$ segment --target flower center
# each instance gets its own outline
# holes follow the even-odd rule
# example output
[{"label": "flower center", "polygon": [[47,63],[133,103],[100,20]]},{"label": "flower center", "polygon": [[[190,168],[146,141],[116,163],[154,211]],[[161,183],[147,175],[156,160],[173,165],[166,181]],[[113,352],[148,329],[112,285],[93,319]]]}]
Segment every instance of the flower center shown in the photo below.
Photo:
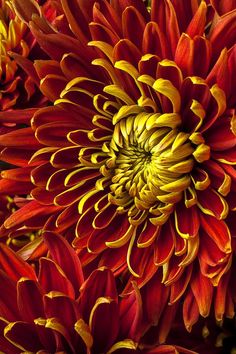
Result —
[{"label": "flower center", "polygon": [[194,159],[192,154],[195,150],[189,138],[190,134],[178,131],[177,127],[174,128],[167,126],[167,119],[162,119],[165,115],[142,112],[134,116],[132,115],[122,119],[116,123],[112,139],[110,145],[110,150],[109,154],[111,158],[109,166],[113,171],[113,175],[110,187],[110,201],[118,206],[119,212],[125,212],[133,205],[137,210],[148,211],[156,215],[162,213],[163,207],[171,213],[173,205],[181,199],[183,191],[190,185],[191,181],[190,173],[194,164]]}]

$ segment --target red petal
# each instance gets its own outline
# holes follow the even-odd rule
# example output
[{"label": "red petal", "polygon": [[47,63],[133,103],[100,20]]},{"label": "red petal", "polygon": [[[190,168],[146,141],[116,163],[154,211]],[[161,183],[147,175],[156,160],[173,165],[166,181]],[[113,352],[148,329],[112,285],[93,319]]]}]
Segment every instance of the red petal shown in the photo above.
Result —
[{"label": "red petal", "polygon": [[120,316],[121,326],[120,330],[124,338],[130,338],[135,341],[139,340],[141,332],[142,310],[142,299],[137,285],[133,282],[133,289],[132,293],[122,299],[120,303]]},{"label": "red petal", "polygon": [[213,298],[213,286],[208,278],[204,277],[199,270],[195,270],[195,272],[192,278],[191,283],[191,288],[198,306],[200,314],[204,317],[208,316],[210,311],[211,305]]},{"label": "red petal", "polygon": [[[146,26],[144,31],[143,34],[143,38],[142,47],[144,54],[153,54],[158,56],[163,59],[167,57],[167,53],[169,52],[168,43],[165,36],[164,35],[161,31],[157,23],[155,22],[149,22]],[[154,76],[153,74],[152,72],[152,76]]]},{"label": "red petal", "polygon": [[198,212],[196,206],[193,206],[189,208],[186,208],[184,204],[185,203],[179,203],[177,204],[175,212],[175,223],[176,229],[180,236],[184,238],[195,237],[198,233],[200,224],[199,221]]},{"label": "red petal", "polygon": [[218,13],[220,15],[222,15],[235,9],[236,7],[236,2],[235,0],[231,0],[226,2],[225,1],[223,2],[220,0],[211,0],[211,3],[214,8]]},{"label": "red petal", "polygon": [[198,205],[198,206],[201,210],[203,212],[198,214],[205,214],[215,216],[218,220],[223,219],[227,216],[228,212],[228,206],[224,199],[215,191],[212,189],[208,188],[203,191],[197,191]]},{"label": "red petal", "polygon": [[47,318],[57,318],[62,325],[73,335],[74,333],[74,326],[77,321],[80,317],[79,310],[78,311],[79,306],[77,302],[66,296],[60,293],[52,291],[44,296],[45,313]]},{"label": "red petal", "polygon": [[127,7],[131,6],[136,8],[144,17],[147,21],[149,18],[149,14],[147,10],[146,6],[142,0],[112,0],[112,6],[114,7],[116,14],[117,12],[120,16],[125,9]]},{"label": "red petal", "polygon": [[178,303],[171,305],[167,305],[165,309],[162,314],[162,315],[158,328],[159,329],[158,332],[159,343],[161,344],[165,342],[171,328],[174,320],[176,316],[176,312],[178,308]]},{"label": "red petal", "polygon": [[195,13],[190,23],[189,24],[187,29],[186,32],[191,38],[194,38],[194,36],[198,35],[202,36],[204,33],[205,28],[206,24],[206,19],[207,7],[206,3],[202,1],[200,4],[198,9]]},{"label": "red petal", "polygon": [[32,170],[31,174],[33,181],[34,185],[38,186],[39,187],[45,187],[50,176],[57,171],[56,169],[52,167],[50,163],[45,163],[47,164],[42,164]]},{"label": "red petal", "polygon": [[199,310],[198,305],[192,291],[191,292],[191,288],[188,293],[185,297],[183,307],[183,317],[185,326],[189,333],[190,331],[191,333],[192,327],[198,320],[199,316]]},{"label": "red petal", "polygon": [[[0,340],[0,347],[4,354],[5,353],[18,354],[19,352],[19,347],[18,349],[5,338],[1,335]],[[8,322],[2,318],[0,318],[0,333],[2,334],[4,332],[4,328],[7,326]]]},{"label": "red petal", "polygon": [[175,233],[172,225],[170,221],[167,221],[161,228],[158,236],[155,242],[154,247],[154,263],[157,265],[161,265],[167,262],[168,260],[171,256],[173,252],[174,248]]},{"label": "red petal", "polygon": [[235,43],[236,37],[235,32],[236,34],[236,28],[235,24],[236,20],[236,10],[234,9],[233,11],[224,15],[218,19],[212,28],[211,32],[209,36],[210,40],[212,44],[213,52],[213,58],[217,59],[223,47],[231,48]]},{"label": "red petal", "polygon": [[93,5],[95,2],[95,0],[79,1],[79,2],[75,0],[62,0],[62,4],[64,12],[68,21],[73,32],[79,39],[85,43],[89,42],[88,41],[89,35],[88,24],[92,19],[92,11]]},{"label": "red petal", "polygon": [[109,299],[104,297],[100,297],[96,302],[93,307],[90,314],[89,323],[94,341],[93,346],[93,351],[99,353],[105,353],[115,341],[118,334],[119,328],[119,324],[118,317],[119,315],[118,310],[118,306],[115,300]]},{"label": "red petal", "polygon": [[142,295],[143,303],[143,312],[144,318],[148,324],[157,325],[164,309],[167,304],[169,298],[170,288],[165,286],[161,281],[161,272],[157,271],[156,273],[144,287],[140,290]]},{"label": "red petal", "polygon": [[38,86],[39,86],[39,79],[35,69],[32,61],[22,55],[12,52],[9,53],[9,54],[24,71],[32,81],[33,82]]},{"label": "red petal", "polygon": [[6,220],[4,225],[7,229],[10,228],[15,227],[19,225],[24,223],[27,224],[27,220],[31,219],[35,217],[39,218],[40,216],[49,215],[54,212],[58,210],[60,208],[53,206],[49,207],[49,206],[45,207],[44,205],[40,205],[37,201],[32,201],[27,204],[15,212]]},{"label": "red petal", "polygon": [[119,40],[120,39],[114,31],[107,27],[101,24],[92,22],[89,24],[91,33],[93,41],[102,41],[110,45],[114,46]]},{"label": "red petal", "polygon": [[[194,38],[194,48],[193,69],[193,74],[199,76],[203,78],[205,78],[208,73],[210,64],[212,49],[210,41],[209,41],[204,37],[202,37],[198,36]],[[198,53],[201,53],[201,56],[198,55]]]},{"label": "red petal", "polygon": [[43,125],[37,128],[36,132],[36,136],[39,142],[47,146],[64,147],[70,145],[67,138],[67,134],[77,128],[78,125],[75,121],[74,124],[70,122],[52,122]]},{"label": "red petal", "polygon": [[71,283],[66,276],[63,271],[56,263],[49,259],[45,258],[40,258],[40,266],[38,279],[40,284],[41,285],[43,290],[47,293],[51,291],[58,291],[67,295],[72,298],[76,297],[75,296],[74,289]]},{"label": "red petal", "polygon": [[[208,41],[204,38],[198,36],[193,39],[188,36],[187,34],[183,33],[178,43],[175,55],[175,61],[182,71],[185,76],[196,75],[203,76],[203,77],[207,74],[210,62],[211,47]],[[201,58],[205,57],[204,58],[204,66],[198,55],[200,50],[202,55]]]},{"label": "red petal", "polygon": [[112,273],[109,269],[101,268],[94,271],[89,277],[83,284],[81,288],[80,303],[83,317],[87,323],[92,309],[95,304],[96,300],[100,297],[109,297],[117,301],[117,295],[115,281],[114,277]]},{"label": "red petal", "polygon": [[122,39],[115,45],[113,53],[114,61],[124,60],[132,64],[136,67],[142,55],[140,51],[132,42],[127,39]]},{"label": "red petal", "polygon": [[15,282],[13,282],[1,269],[0,271],[0,311],[1,317],[7,320],[8,321],[15,321],[18,317],[19,319],[19,312],[17,306],[16,287]]},{"label": "red petal", "polygon": [[232,193],[231,189],[232,179],[231,181],[230,170],[228,175],[227,170],[227,168],[223,169],[221,166],[221,164],[211,160],[204,162],[204,168],[207,172],[209,175],[211,182],[211,186],[224,196],[225,196]]},{"label": "red petal", "polygon": [[19,322],[11,323],[5,329],[5,337],[10,341],[16,344],[21,350],[25,351],[36,352],[41,349],[42,349],[42,345],[39,339],[35,328],[33,324],[17,321]]},{"label": "red petal", "polygon": [[79,163],[78,159],[79,151],[79,147],[75,146],[70,146],[66,147],[56,151],[52,156],[51,162],[54,168],[64,168],[68,169],[72,167],[76,167]]},{"label": "red petal", "polygon": [[223,252],[228,253],[231,251],[231,235],[226,223],[222,220],[218,220],[215,218],[211,216],[205,215],[201,213],[199,213],[200,217],[200,221],[201,225],[207,234]]},{"label": "red petal", "polygon": [[225,150],[221,152],[212,152],[211,157],[212,155],[212,158],[224,163],[229,164],[235,164],[236,160],[236,153],[235,148],[230,148],[232,149]]},{"label": "red petal", "polygon": [[99,263],[99,267],[103,267],[104,266],[112,270],[112,272],[116,275],[120,274],[125,270],[127,266],[126,259],[127,249],[127,245],[124,245],[124,246],[117,249],[108,249],[103,252],[101,259]]},{"label": "red petal", "polygon": [[29,124],[31,119],[36,111],[39,109],[37,108],[29,108],[27,109],[16,109],[12,111],[8,111],[0,112],[0,120],[1,122],[14,123]]},{"label": "red petal", "polygon": [[211,70],[208,75],[206,79],[206,81],[210,87],[217,83],[218,85],[227,95],[228,96],[230,92],[229,81],[230,76],[229,72],[228,63],[228,53],[226,49],[223,49],[220,54],[219,57]]},{"label": "red petal", "polygon": [[17,301],[20,314],[22,319],[27,322],[32,322],[33,324],[34,319],[35,319],[39,317],[44,317],[44,312],[42,298],[42,294],[40,289],[38,285],[35,281],[23,278],[18,282],[17,287]]},{"label": "red petal", "polygon": [[108,202],[108,203],[103,209],[98,212],[93,221],[93,227],[97,229],[102,229],[107,227],[117,215],[117,206],[113,205]]},{"label": "red petal", "polygon": [[[139,48],[141,47],[143,34],[146,23],[145,19],[142,15],[135,7],[129,6],[123,11],[122,16],[122,22],[123,36],[128,39],[133,43]],[[138,29],[138,31],[133,31],[134,27]]]},{"label": "red petal", "polygon": [[235,107],[236,99],[234,93],[234,85],[235,83],[233,78],[235,77],[236,69],[236,45],[234,45],[229,52],[228,66],[229,70],[228,78],[230,78],[230,86],[228,82],[228,86],[229,88],[228,97],[228,106],[231,107]]},{"label": "red petal", "polygon": [[73,285],[75,291],[76,297],[78,294],[81,286],[84,280],[81,264],[77,255],[75,252],[65,239],[59,235],[55,233],[49,232],[44,232],[43,237],[49,250],[52,258],[63,270],[66,275]]},{"label": "red petal", "polygon": [[207,131],[206,135],[206,139],[207,143],[213,151],[221,151],[230,149],[235,147],[236,143],[236,136],[232,131],[232,122],[231,124],[232,118],[230,117],[222,117],[212,126],[212,130],[211,128]]},{"label": "red petal", "polygon": [[96,228],[88,238],[87,247],[89,251],[90,252],[95,253],[99,253],[103,250],[107,248],[106,242],[112,242],[117,241],[124,236],[130,226],[127,218],[122,215],[117,215],[106,227],[106,232],[102,229],[98,230]]},{"label": "red petal", "polygon": [[8,133],[0,136],[0,145],[4,146],[5,147],[15,147],[28,150],[29,149],[35,149],[40,147],[40,145],[37,141],[31,128],[23,128]]},{"label": "red petal", "polygon": [[179,279],[171,285],[170,302],[172,304],[178,300],[184,293],[186,289],[189,284],[190,279],[192,274],[192,265],[191,265],[187,267],[186,268],[180,278],[181,279]]},{"label": "red petal", "polygon": [[1,269],[3,269],[11,279],[17,281],[22,277],[26,277],[35,281],[36,277],[33,267],[32,267],[27,263],[20,258],[17,254],[4,244],[2,242],[0,245],[0,263]]},{"label": "red petal", "polygon": [[222,321],[225,314],[227,298],[226,299],[227,292],[229,289],[228,287],[230,286],[229,282],[230,278],[230,272],[225,273],[221,279],[221,280],[216,288],[215,305],[214,303],[215,312],[215,316],[217,321]]},{"label": "red petal", "polygon": [[[6,179],[2,179],[1,181],[0,179],[0,195],[7,195],[20,194],[22,195],[27,194],[25,195],[29,194],[32,188],[32,183],[30,182],[24,182],[13,180]],[[24,171],[20,170],[18,174],[19,177],[21,175],[20,171],[24,176]]]},{"label": "red petal", "polygon": [[171,0],[172,3],[175,10],[178,21],[179,26],[181,32],[185,32],[187,27],[191,21],[194,16],[195,12],[197,12],[197,11],[199,7],[199,1],[197,0],[190,0],[192,1],[186,0],[188,1]]},{"label": "red petal", "polygon": [[147,247],[153,243],[156,238],[157,238],[160,231],[160,227],[153,225],[148,219],[147,222],[143,225],[142,226],[140,231],[138,228],[138,234],[137,245],[139,248],[143,248]]},{"label": "red petal", "polygon": [[61,34],[45,34],[41,32],[32,25],[31,29],[37,41],[44,51],[53,59],[59,62],[65,53],[80,53],[81,60],[85,62],[91,62],[93,59],[93,51],[91,48],[84,45],[76,39],[71,36],[60,33]]},{"label": "red petal", "polygon": [[59,335],[52,330],[51,328],[45,327],[46,325],[46,319],[42,318],[40,318],[35,321],[35,327],[37,331],[39,337],[42,344],[41,343],[41,348],[47,348],[47,351],[50,353],[56,353],[58,344],[60,343]]},{"label": "red petal", "polygon": [[30,180],[30,175],[32,168],[33,167],[26,167],[24,168],[15,168],[1,171],[1,177],[4,178],[21,182],[29,182]]},{"label": "red petal", "polygon": [[40,83],[40,89],[44,96],[45,96],[52,102],[53,102],[60,98],[60,95],[67,83],[67,79],[62,76],[53,74],[50,73],[43,78]]},{"label": "red petal", "polygon": [[180,33],[177,19],[176,14],[178,12],[175,12],[172,2],[168,1],[158,0],[152,0],[151,7],[151,20],[157,23],[160,27],[160,29],[165,36],[166,34],[167,42],[170,44],[172,56],[174,56],[174,55],[179,38],[179,33]]}]

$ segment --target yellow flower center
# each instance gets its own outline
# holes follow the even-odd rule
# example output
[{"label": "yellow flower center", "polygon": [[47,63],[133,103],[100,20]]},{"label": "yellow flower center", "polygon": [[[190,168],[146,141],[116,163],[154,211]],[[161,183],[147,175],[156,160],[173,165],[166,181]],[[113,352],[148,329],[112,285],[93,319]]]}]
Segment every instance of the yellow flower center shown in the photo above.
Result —
[{"label": "yellow flower center", "polygon": [[[125,212],[133,205],[136,210],[148,211],[156,215],[160,214],[167,217],[173,209],[173,205],[182,198],[182,192],[191,184],[191,178],[189,174],[193,167],[194,163],[194,159],[192,155],[195,149],[189,139],[190,134],[180,132],[176,127],[173,129],[167,125],[168,118],[166,114],[141,112],[134,116],[132,115],[120,120],[116,123],[109,149],[110,160],[109,167],[113,172],[110,188],[111,192],[110,200],[113,204],[117,205],[120,212]],[[172,114],[172,119],[178,121],[178,116]],[[165,222],[165,217],[161,222]]]}]

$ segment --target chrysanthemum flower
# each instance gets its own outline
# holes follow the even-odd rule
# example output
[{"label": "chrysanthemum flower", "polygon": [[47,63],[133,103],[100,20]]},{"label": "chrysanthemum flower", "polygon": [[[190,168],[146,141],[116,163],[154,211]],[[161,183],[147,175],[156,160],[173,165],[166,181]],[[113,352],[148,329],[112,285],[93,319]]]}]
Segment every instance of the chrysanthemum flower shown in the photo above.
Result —
[{"label": "chrysanthemum flower", "polygon": [[[32,57],[32,51],[35,45],[35,41],[26,24],[21,21],[16,15],[11,2],[7,0],[1,0],[0,3],[0,78],[1,82],[0,91],[0,111],[5,111],[14,108],[19,108],[21,109],[40,104],[40,101],[46,100],[39,93],[37,89],[38,80],[34,74],[32,62],[27,59]],[[23,71],[21,67],[22,66],[26,67],[28,72]]]},{"label": "chrysanthemum flower", "polygon": [[[34,37],[26,24],[16,14],[11,1],[5,0],[0,0],[0,78],[1,82],[0,87],[0,135],[13,132],[12,138],[14,141],[14,131],[20,128],[22,137],[26,135],[28,140],[28,132],[31,131],[30,124],[30,120],[37,109],[48,104],[48,99],[39,91],[39,79],[33,66],[33,58],[47,58],[45,52],[40,49]],[[10,213],[18,209],[16,200],[21,199],[21,206],[23,198],[17,198],[21,193],[27,202],[27,194],[32,188],[32,184],[26,181],[29,176],[30,169],[25,169],[24,176],[20,175],[23,181],[20,187],[12,189],[9,185],[7,178],[1,182],[0,194],[1,214],[1,225]],[[57,19],[58,9],[53,7],[52,2],[45,1],[38,1],[42,6],[41,8],[36,4],[41,10],[45,17],[52,22]],[[13,179],[16,177],[17,173],[10,162],[5,163],[1,160],[0,165],[0,171],[3,177],[9,173]],[[30,231],[27,234],[25,229],[22,238],[18,232],[17,241],[13,240],[10,233],[7,236],[6,241],[21,245],[27,243],[27,239],[32,239]],[[42,15],[38,21],[45,21]],[[18,156],[19,162],[19,152],[14,157]]]},{"label": "chrysanthemum flower", "polygon": [[140,295],[136,287],[131,295],[126,298],[118,299],[115,280],[111,271],[104,268],[96,270],[84,281],[82,270],[78,257],[75,252],[62,237],[47,232],[44,236],[50,252],[50,257],[44,257],[40,259],[38,271],[20,258],[4,244],[0,244],[0,349],[7,354],[12,354],[25,352],[36,353],[88,353],[93,354],[104,353],[133,353],[160,354],[168,353],[172,354],[183,353],[190,354],[195,352],[179,347],[168,345],[159,345],[151,349],[139,348],[139,342],[142,335],[141,329],[142,319],[142,309]]},{"label": "chrysanthemum flower", "polygon": [[[186,321],[190,315],[192,324],[199,314],[207,317],[212,302],[213,286],[218,285],[231,266],[232,250],[231,240],[234,223],[236,180],[235,166],[236,161],[235,94],[236,52],[236,12],[234,0],[224,7],[221,1],[173,0],[151,0],[149,9],[142,0],[81,1],[60,0],[68,24],[58,30],[38,25],[33,5],[31,13],[24,14],[23,8],[34,1],[13,1],[21,17],[30,22],[31,29],[39,44],[52,59],[34,62],[40,81],[41,90],[55,105],[37,112],[33,118],[29,144],[26,149],[28,156],[22,154],[25,149],[24,136],[17,133],[17,149],[11,132],[0,138],[3,147],[2,159],[23,166],[22,171],[30,164],[36,166],[31,173],[31,180],[35,186],[31,191],[32,201],[8,218],[2,229],[2,233],[36,224],[48,230],[57,230],[71,241],[76,233],[73,245],[78,251],[84,266],[95,260],[97,265],[110,267],[117,274],[122,274],[124,282],[128,280],[127,293],[134,278],[140,288],[155,276],[157,287],[163,282],[171,292],[163,301],[177,302],[190,283],[184,310]],[[20,176],[14,179],[8,174],[9,184],[20,188],[22,181]],[[216,313],[225,314],[225,309],[216,301]],[[13,153],[20,155],[20,163]]]}]

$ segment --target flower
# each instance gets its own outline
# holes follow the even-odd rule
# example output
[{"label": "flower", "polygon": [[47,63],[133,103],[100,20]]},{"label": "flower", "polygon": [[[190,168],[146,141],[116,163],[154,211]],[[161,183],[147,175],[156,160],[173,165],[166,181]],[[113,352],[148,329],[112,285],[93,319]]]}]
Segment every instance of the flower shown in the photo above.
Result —
[{"label": "flower", "polygon": [[[42,106],[45,99],[42,95],[39,95],[38,87],[38,78],[36,77],[32,62],[28,59],[31,59],[35,48],[35,41],[26,24],[21,21],[16,15],[11,2],[7,0],[1,0],[0,5],[0,40],[1,50],[0,73],[1,82],[0,93],[0,111],[6,111],[15,108],[29,108],[33,105]],[[26,68],[26,72],[21,68],[22,66]],[[35,55],[40,55],[36,51]]]},{"label": "flower", "polygon": [[[34,37],[26,24],[18,17],[11,1],[5,0],[0,0],[0,51],[1,55],[0,66],[0,76],[1,80],[0,91],[0,136],[10,132],[13,133],[12,138],[13,139],[18,128],[23,138],[31,130],[30,125],[30,120],[37,109],[48,104],[48,99],[39,91],[39,79],[33,65],[33,61],[36,56],[38,59],[46,57],[45,52],[40,49]],[[27,200],[26,193],[32,189],[32,183],[26,181],[29,175],[29,169],[24,170],[23,182],[16,188],[12,191],[7,177],[9,173],[14,180],[18,171],[13,168],[11,161],[5,162],[0,160],[0,169],[1,175],[5,178],[1,182],[0,198],[1,202],[1,226],[6,218],[14,210],[18,210],[18,204],[23,205],[23,199]],[[38,1],[43,6],[40,9],[48,20],[55,21],[59,12],[58,9],[54,9],[50,1]],[[6,242],[12,242],[13,246],[25,244],[29,238],[32,240],[32,233],[26,236],[26,230],[24,230],[23,235],[17,235],[17,240],[13,239],[9,232],[6,238]],[[14,158],[20,161],[20,152],[17,151]],[[39,17],[39,22],[43,20]],[[27,154],[26,149],[23,154]],[[9,203],[12,206],[8,207]]]},{"label": "flower", "polygon": [[[214,289],[227,275],[232,263],[232,238],[235,208],[235,144],[235,94],[236,46],[235,42],[236,10],[233,0],[229,6],[222,6],[220,1],[202,1],[152,0],[148,6],[142,0],[92,1],[60,1],[67,23],[59,28],[38,25],[33,10],[25,15],[21,5],[26,8],[29,1],[13,0],[20,14],[27,21],[37,41],[51,59],[35,61],[34,66],[40,79],[40,90],[54,105],[37,111],[32,120],[32,129],[24,136],[19,132],[6,134],[0,137],[0,142],[3,147],[2,159],[22,166],[21,176],[28,167],[34,188],[27,191],[33,200],[10,216],[2,228],[2,234],[37,224],[39,228],[60,232],[69,240],[78,251],[84,267],[109,266],[116,275],[121,275],[126,286],[124,293],[131,291],[134,278],[140,288],[154,283],[160,289],[164,283],[169,292],[164,301],[177,302],[186,290],[188,294],[184,307],[185,323],[194,323],[199,315],[209,316]],[[6,176],[12,189],[22,186],[23,180],[20,176],[13,179],[10,173]],[[28,156],[21,154],[21,164],[11,153],[24,151],[27,134],[31,137],[27,150]],[[216,312],[224,315],[226,309],[216,302]],[[12,136],[17,137],[17,148]],[[186,311],[192,306],[193,312]]]},{"label": "flower", "polygon": [[141,313],[140,294],[134,285],[134,292],[127,298],[119,299],[113,274],[109,269],[102,268],[95,270],[85,281],[78,256],[69,244],[59,235],[45,232],[44,237],[50,252],[50,257],[44,257],[40,259],[38,272],[33,266],[25,262],[4,244],[0,244],[0,286],[1,290],[0,295],[0,344],[5,353],[20,353],[24,351],[38,353],[54,353],[58,352],[71,353],[140,353],[152,354],[157,353],[179,353],[194,354],[195,352],[179,347],[168,345],[159,345],[151,349],[138,348],[138,343],[141,337],[140,327],[142,315]]}]

